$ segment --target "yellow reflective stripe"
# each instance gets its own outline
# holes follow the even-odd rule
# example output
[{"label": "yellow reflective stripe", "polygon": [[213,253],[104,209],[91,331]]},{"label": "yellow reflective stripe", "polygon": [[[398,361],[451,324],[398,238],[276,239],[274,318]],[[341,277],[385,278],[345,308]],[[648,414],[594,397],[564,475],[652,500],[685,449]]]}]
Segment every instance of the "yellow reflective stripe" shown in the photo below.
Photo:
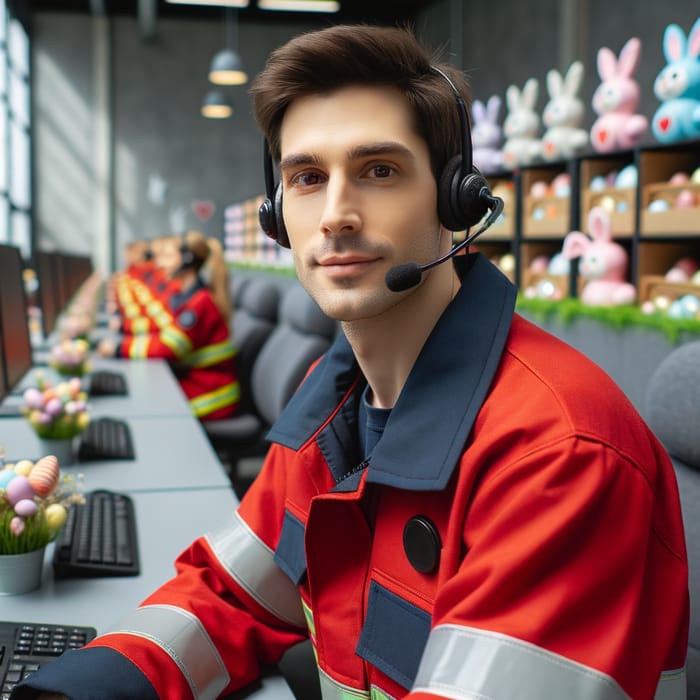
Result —
[{"label": "yellow reflective stripe", "polygon": [[238,402],[240,394],[240,386],[238,382],[234,382],[212,392],[202,394],[188,401],[194,413],[197,417],[201,417],[220,409]]},{"label": "yellow reflective stripe", "polygon": [[124,315],[128,318],[132,318],[136,317],[140,315],[140,309],[139,305],[134,302],[128,302],[124,307]]},{"label": "yellow reflective stripe", "polygon": [[133,336],[131,344],[128,353],[129,357],[141,359],[148,357],[148,348],[150,340],[150,335],[145,335]]},{"label": "yellow reflective stripe", "polygon": [[181,358],[181,363],[188,367],[204,367],[213,365],[235,356],[236,350],[233,344],[228,340],[220,343],[209,345],[195,350],[185,357]]},{"label": "yellow reflective stripe", "polygon": [[131,326],[132,333],[137,334],[142,334],[147,332],[150,328],[150,322],[148,318],[141,316],[133,320]]},{"label": "yellow reflective stripe", "polygon": [[161,302],[157,300],[151,300],[146,306],[146,310],[149,315],[153,316],[158,314],[163,311],[163,306]]},{"label": "yellow reflective stripe", "polygon": [[330,677],[323,669],[319,669],[319,677],[321,689],[321,693],[323,700],[370,700],[370,693],[364,690],[356,689],[341,683]]},{"label": "yellow reflective stripe", "polygon": [[315,628],[315,624],[313,618],[313,614],[311,609],[309,605],[302,599],[302,605],[303,611],[310,634],[315,637],[316,633]]},{"label": "yellow reflective stripe", "polygon": [[162,329],[160,336],[162,342],[170,348],[178,358],[182,357],[191,351],[192,345],[189,337],[172,324]]},{"label": "yellow reflective stripe", "polygon": [[370,693],[370,700],[396,700],[396,698],[386,693],[377,687],[372,685]]}]

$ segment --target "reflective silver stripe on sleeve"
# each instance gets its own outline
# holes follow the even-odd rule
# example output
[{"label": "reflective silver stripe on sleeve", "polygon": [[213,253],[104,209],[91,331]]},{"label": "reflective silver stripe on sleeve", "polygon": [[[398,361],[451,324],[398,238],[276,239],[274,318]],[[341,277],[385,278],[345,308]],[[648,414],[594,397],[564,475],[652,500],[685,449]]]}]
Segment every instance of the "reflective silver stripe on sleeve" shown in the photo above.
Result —
[{"label": "reflective silver stripe on sleeve", "polygon": [[654,698],[654,700],[686,700],[687,694],[687,687],[686,672],[684,668],[683,669],[664,671],[661,675]]},{"label": "reflective silver stripe on sleeve", "polygon": [[472,700],[477,697],[499,699],[516,696],[521,700],[541,700],[545,698],[565,698],[569,700],[629,700],[627,695],[613,678],[598,671],[518,639],[499,633],[453,625],[441,625],[431,630],[412,691],[426,692],[458,700]]},{"label": "reflective silver stripe on sleeve", "polygon": [[230,678],[222,659],[200,620],[190,612],[178,607],[167,605],[149,605],[138,608],[128,616],[120,621],[118,627],[108,633],[130,634],[146,638],[163,649],[173,660],[186,678],[195,699],[208,700],[217,698],[229,683]]},{"label": "reflective silver stripe on sleeve", "polygon": [[301,628],[306,626],[299,592],[295,585],[273,560],[273,552],[247,525],[236,512],[232,526],[216,533],[207,533],[206,538],[217,558],[235,581],[262,606],[285,622]]}]

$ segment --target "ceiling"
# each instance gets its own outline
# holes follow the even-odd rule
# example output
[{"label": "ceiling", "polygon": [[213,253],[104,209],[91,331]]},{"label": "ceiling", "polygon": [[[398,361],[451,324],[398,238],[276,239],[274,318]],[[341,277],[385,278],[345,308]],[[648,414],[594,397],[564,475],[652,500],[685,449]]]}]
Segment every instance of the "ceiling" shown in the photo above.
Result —
[{"label": "ceiling", "polygon": [[[257,9],[255,0],[251,0],[248,8],[238,10],[238,18],[244,22],[248,19],[258,22],[283,22],[307,21],[312,17],[320,18],[324,17],[335,23],[345,23],[364,22],[387,24],[410,22],[416,18],[417,13],[431,5],[436,0],[341,0],[341,11],[331,15],[323,15],[308,13],[274,12]],[[220,7],[171,4],[161,0],[26,0],[22,4],[32,12],[41,11],[104,14],[111,15],[142,17],[146,15],[152,18],[173,18],[186,20],[207,19],[220,19],[224,10]]]}]

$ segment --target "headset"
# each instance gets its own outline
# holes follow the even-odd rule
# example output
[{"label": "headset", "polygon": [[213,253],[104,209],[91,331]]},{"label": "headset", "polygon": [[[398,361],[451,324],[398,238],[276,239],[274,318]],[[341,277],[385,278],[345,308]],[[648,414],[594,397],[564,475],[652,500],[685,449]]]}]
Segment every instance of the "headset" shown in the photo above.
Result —
[{"label": "headset", "polygon": [[[468,236],[446,255],[422,267],[416,263],[407,263],[391,268],[387,274],[387,285],[394,291],[401,291],[419,283],[423,271],[443,262],[457,253],[495,222],[503,209],[503,200],[493,195],[486,180],[473,164],[471,130],[466,106],[462,97],[451,79],[439,68],[431,65],[431,70],[438,74],[448,83],[455,98],[459,116],[461,137],[461,153],[448,160],[438,180],[438,216],[442,225],[450,231],[468,230],[488,216],[480,228],[473,234]],[[264,145],[264,171],[266,198],[259,208],[259,223],[265,234],[284,247],[291,247],[282,214],[282,183],[275,184],[272,156],[266,139]]]}]

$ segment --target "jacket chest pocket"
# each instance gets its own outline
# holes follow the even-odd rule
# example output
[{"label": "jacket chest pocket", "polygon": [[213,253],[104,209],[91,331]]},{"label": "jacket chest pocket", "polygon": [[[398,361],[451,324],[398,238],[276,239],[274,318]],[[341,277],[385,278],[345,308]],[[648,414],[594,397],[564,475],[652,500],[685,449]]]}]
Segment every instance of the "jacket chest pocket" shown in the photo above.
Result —
[{"label": "jacket chest pocket", "polygon": [[404,688],[410,689],[416,676],[421,657],[429,635],[432,615],[375,581],[370,584],[365,620],[356,650],[357,654]]}]

